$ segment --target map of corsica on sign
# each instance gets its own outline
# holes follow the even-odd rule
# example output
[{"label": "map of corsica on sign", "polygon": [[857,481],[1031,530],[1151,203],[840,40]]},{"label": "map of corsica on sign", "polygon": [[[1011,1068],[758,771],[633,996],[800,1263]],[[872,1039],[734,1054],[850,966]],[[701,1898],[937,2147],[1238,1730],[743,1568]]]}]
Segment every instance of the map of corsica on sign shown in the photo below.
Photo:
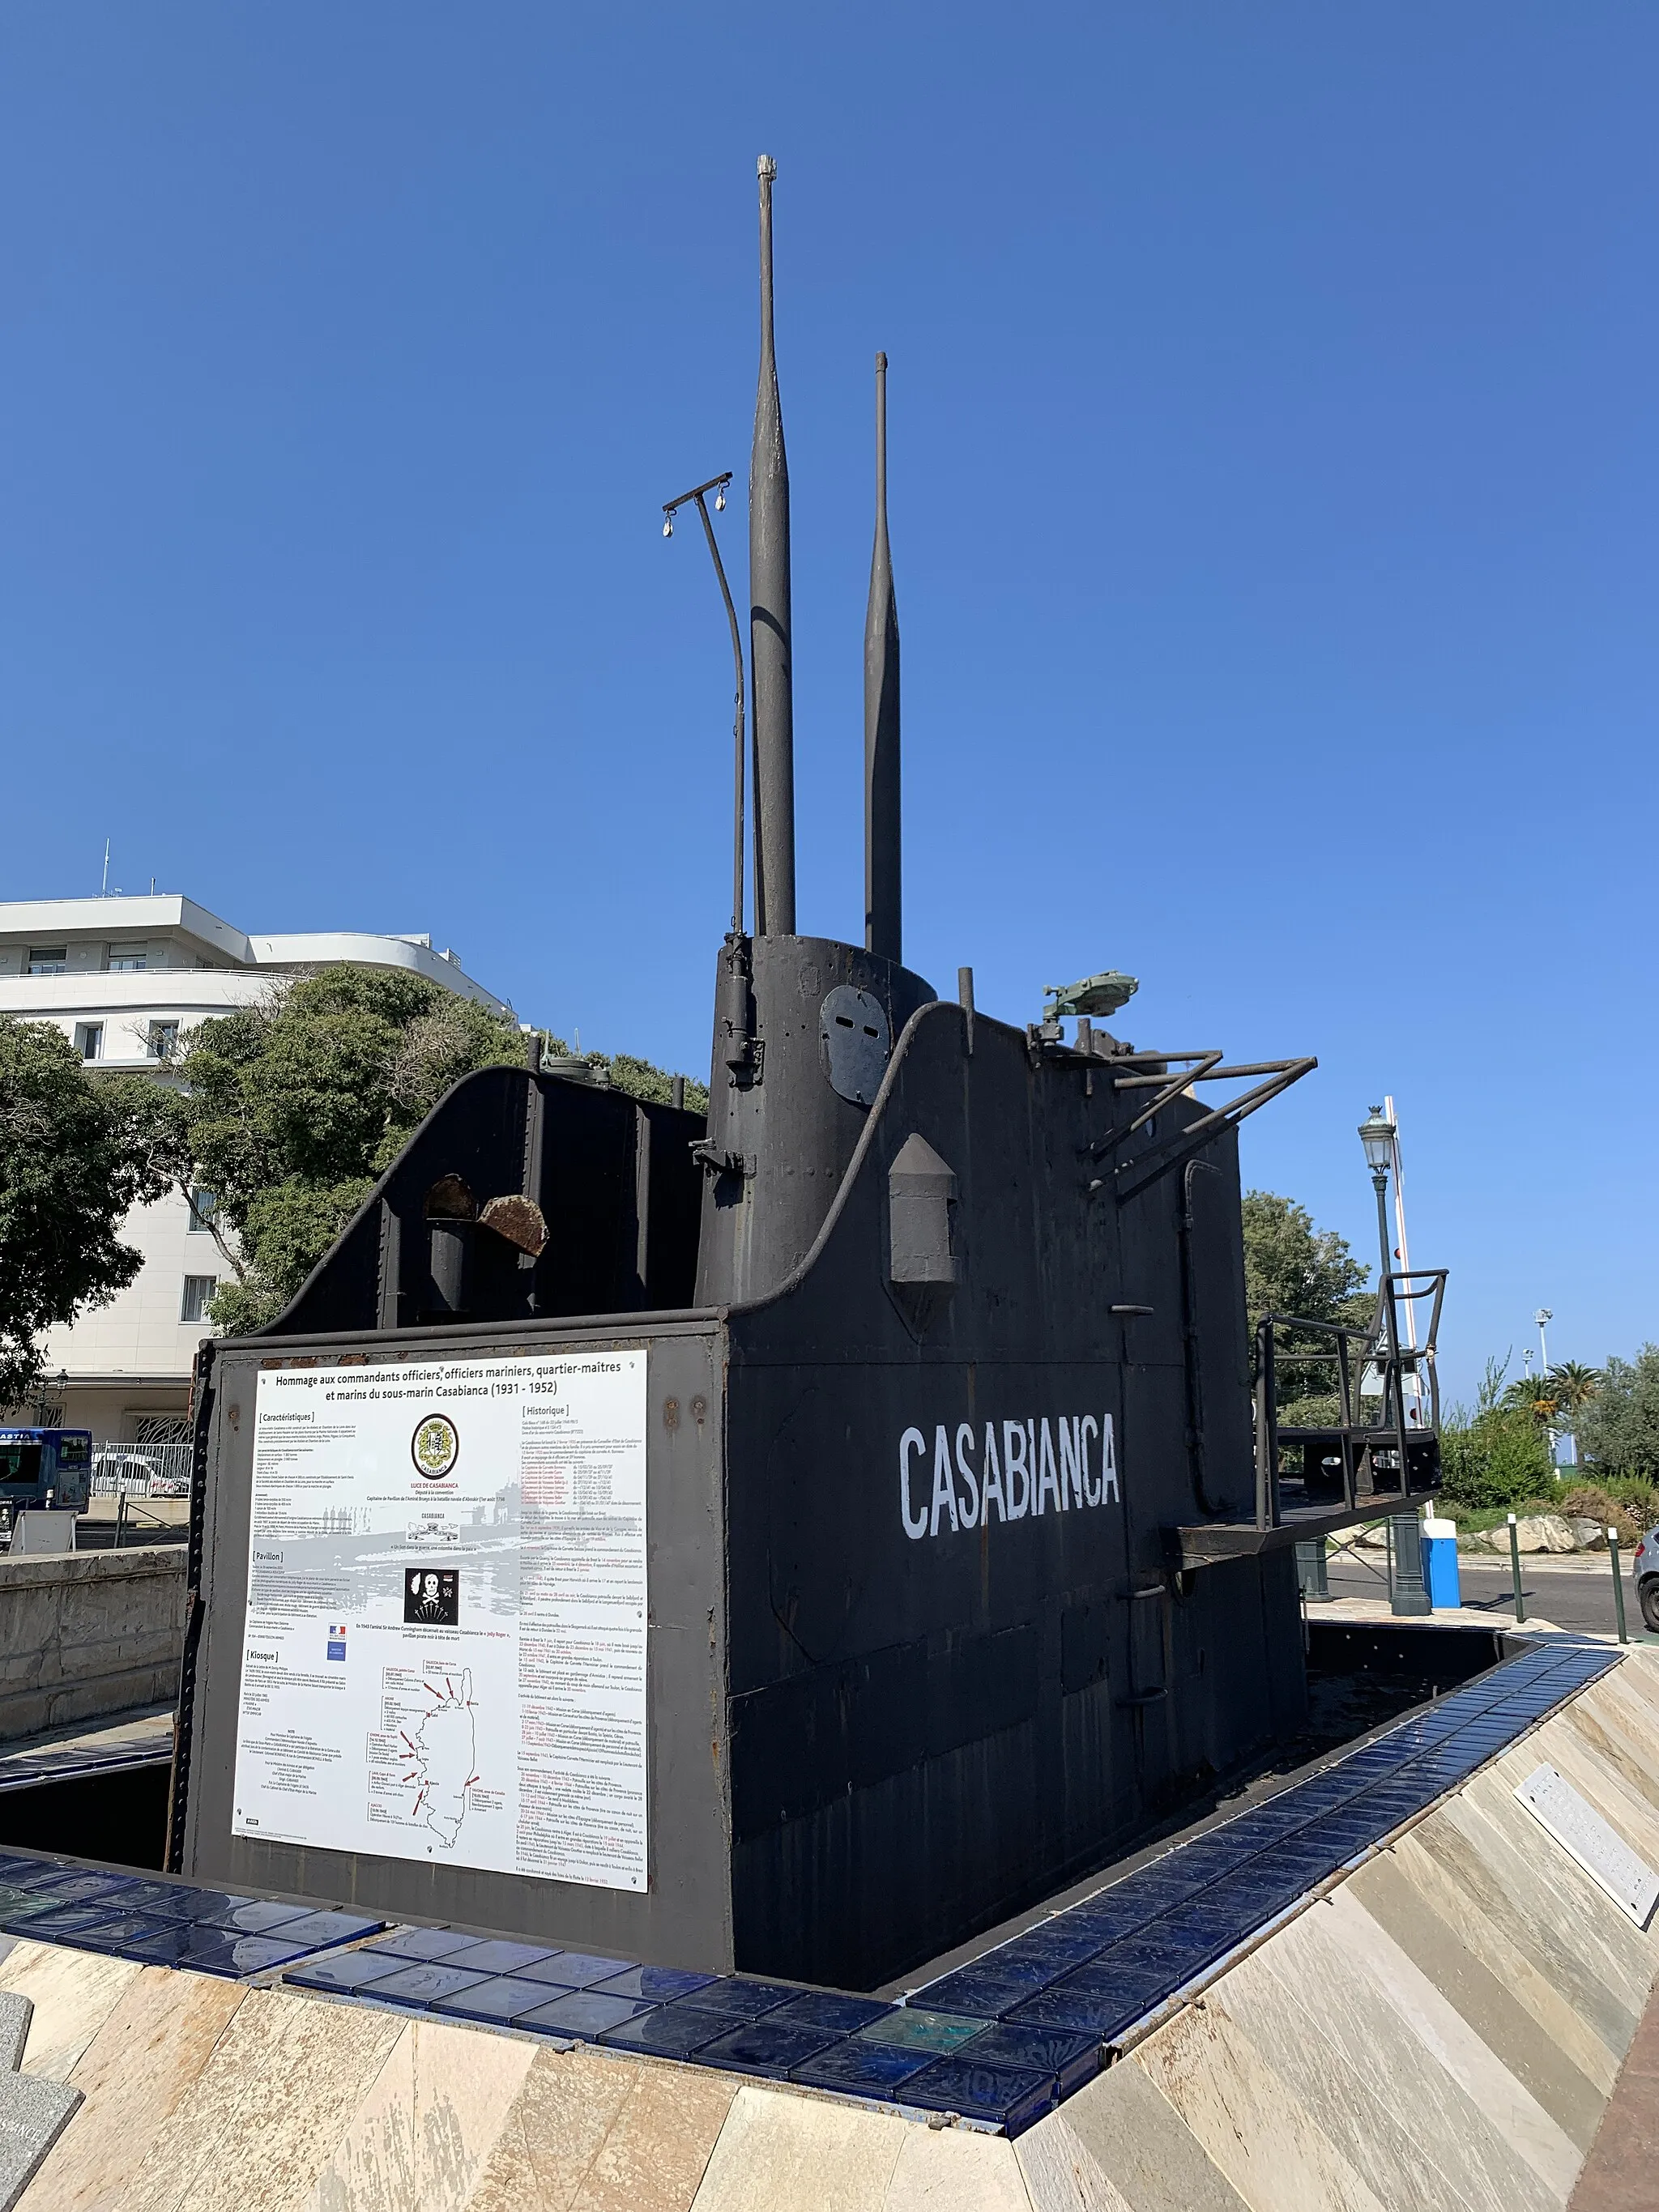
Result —
[{"label": "map of corsica on sign", "polygon": [[465,1818],[469,1789],[480,1779],[475,1765],[476,1737],[472,1705],[472,1680],[470,1669],[464,1669],[458,1680],[446,1676],[441,1685],[422,1685],[434,1701],[408,1738],[415,1763],[409,1779],[416,1787],[410,1817],[431,1829],[446,1848],[453,1849]]}]

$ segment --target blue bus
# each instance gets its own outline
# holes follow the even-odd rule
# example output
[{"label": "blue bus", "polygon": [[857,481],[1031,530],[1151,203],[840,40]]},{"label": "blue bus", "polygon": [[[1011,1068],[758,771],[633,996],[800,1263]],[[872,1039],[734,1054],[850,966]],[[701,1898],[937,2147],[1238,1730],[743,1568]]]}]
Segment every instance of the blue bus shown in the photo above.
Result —
[{"label": "blue bus", "polygon": [[43,1428],[0,1428],[0,1501],[14,1517],[17,1510],[45,1507],[49,1503],[56,1508],[84,1512],[88,1500],[92,1460],[91,1431]]}]

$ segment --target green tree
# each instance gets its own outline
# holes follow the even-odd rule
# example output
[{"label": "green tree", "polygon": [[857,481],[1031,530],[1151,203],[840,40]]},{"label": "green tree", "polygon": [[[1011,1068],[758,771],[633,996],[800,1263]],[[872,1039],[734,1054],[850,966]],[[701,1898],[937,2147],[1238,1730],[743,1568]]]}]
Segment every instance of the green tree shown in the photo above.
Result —
[{"label": "green tree", "polygon": [[101,1094],[66,1038],[52,1024],[0,1016],[0,1407],[15,1406],[34,1390],[42,1370],[38,1334],[87,1307],[106,1303],[137,1276],[143,1256],[116,1235],[131,1206],[161,1196],[169,1178],[151,1143],[148,1121],[133,1119],[120,1100]]},{"label": "green tree", "polygon": [[1644,1344],[1632,1363],[1615,1356],[1607,1358],[1598,1389],[1577,1414],[1573,1427],[1583,1455],[1593,1467],[1607,1474],[1645,1478],[1659,1477],[1659,1345]]},{"label": "green tree", "polygon": [[[209,1223],[228,1267],[210,1310],[216,1325],[236,1333],[263,1326],[292,1297],[422,1120],[462,1076],[488,1065],[523,1064],[526,1037],[512,1020],[404,972],[341,966],[274,989],[264,1002],[201,1024],[186,1036],[177,1089],[137,1076],[106,1079],[177,1189],[211,1188],[216,1205]],[[587,1055],[599,1077],[646,1098],[669,1098],[672,1079],[643,1059]],[[550,1035],[544,1047],[562,1056],[568,1048]]]},{"label": "green tree", "polygon": [[1574,1360],[1558,1364],[1550,1370],[1548,1380],[1562,1418],[1561,1425],[1570,1429],[1575,1427],[1579,1415],[1596,1395],[1603,1379],[1601,1370]]},{"label": "green tree", "polygon": [[1474,1409],[1455,1406],[1442,1422],[1443,1494],[1448,1502],[1470,1508],[1512,1507],[1547,1494],[1554,1480],[1543,1424],[1534,1413],[1530,1389],[1518,1400],[1504,1384],[1508,1361],[1488,1360]]},{"label": "green tree", "polygon": [[[1370,1272],[1336,1231],[1316,1230],[1309,1211],[1296,1200],[1253,1188],[1243,1199],[1246,1301],[1254,1353],[1257,1325],[1269,1313],[1360,1328],[1371,1326],[1376,1297],[1364,1289]],[[1282,1331],[1277,1340],[1280,1420],[1290,1425],[1334,1422],[1340,1417],[1335,1363],[1313,1355],[1328,1352],[1331,1340],[1318,1334]]]},{"label": "green tree", "polygon": [[422,1119],[460,1077],[488,1064],[521,1064],[525,1043],[516,1024],[422,978],[400,972],[339,966],[274,990],[264,1002],[204,1023],[189,1033],[180,1063],[184,1172],[176,1180],[210,1187],[216,1199],[212,1224],[235,1279],[221,1285],[210,1309],[215,1323],[237,1332],[263,1325],[290,1298]]}]

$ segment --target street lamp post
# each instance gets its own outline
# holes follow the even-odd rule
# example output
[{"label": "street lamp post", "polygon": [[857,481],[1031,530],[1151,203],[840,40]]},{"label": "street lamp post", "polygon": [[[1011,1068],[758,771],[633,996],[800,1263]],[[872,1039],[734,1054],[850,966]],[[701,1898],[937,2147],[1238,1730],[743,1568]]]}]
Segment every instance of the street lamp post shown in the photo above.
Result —
[{"label": "street lamp post", "polygon": [[[1396,1132],[1393,1123],[1376,1105],[1358,1131],[1376,1194],[1379,1240],[1379,1265],[1376,1352],[1382,1364],[1384,1418],[1386,1423],[1389,1395],[1393,1396],[1402,1504],[1408,1495],[1410,1484],[1402,1370],[1393,1285],[1386,1199],[1388,1176]],[[1421,1615],[1431,1610],[1423,1572],[1421,1525],[1415,1513],[1407,1511],[1394,1517],[1392,1611],[1398,1615]]]},{"label": "street lamp post", "polygon": [[[1546,1331],[1547,1323],[1553,1319],[1553,1310],[1540,1306],[1533,1316],[1540,1335],[1540,1389],[1547,1389],[1549,1373]],[[1547,1445],[1552,1468],[1555,1465],[1555,1442],[1553,1424],[1546,1422]]]}]

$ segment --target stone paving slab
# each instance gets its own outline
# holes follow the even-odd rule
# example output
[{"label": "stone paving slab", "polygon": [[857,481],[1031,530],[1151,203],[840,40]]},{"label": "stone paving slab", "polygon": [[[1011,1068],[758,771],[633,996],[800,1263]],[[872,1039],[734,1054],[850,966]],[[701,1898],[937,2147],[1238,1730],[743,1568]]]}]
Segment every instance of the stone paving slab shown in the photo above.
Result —
[{"label": "stone paving slab", "polygon": [[0,2212],[13,2212],[44,2159],[82,2101],[78,2091],[44,2076],[9,2072],[0,2075]]},{"label": "stone paving slab", "polygon": [[149,2166],[158,2139],[203,2072],[248,1992],[244,1985],[228,1980],[150,1966],[131,1981],[73,2070],[70,2085],[84,2094],[85,2106],[52,2148],[29,2200],[60,2212],[119,2212]]}]

